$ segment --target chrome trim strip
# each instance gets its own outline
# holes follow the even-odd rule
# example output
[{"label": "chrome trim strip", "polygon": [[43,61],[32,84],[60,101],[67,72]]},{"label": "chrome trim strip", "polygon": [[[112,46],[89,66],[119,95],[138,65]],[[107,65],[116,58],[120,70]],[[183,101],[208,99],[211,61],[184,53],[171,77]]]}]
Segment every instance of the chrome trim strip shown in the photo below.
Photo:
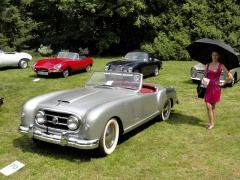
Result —
[{"label": "chrome trim strip", "polygon": [[27,135],[31,138],[39,139],[40,140],[51,143],[57,144],[63,146],[67,146],[74,147],[80,149],[94,149],[98,147],[99,145],[99,139],[89,140],[81,140],[76,138],[70,137],[69,138],[69,134],[66,132],[62,132],[61,136],[52,134],[47,134],[39,130],[35,130],[34,127],[34,125],[30,125],[29,127],[23,126],[19,126],[18,130],[20,134]]}]

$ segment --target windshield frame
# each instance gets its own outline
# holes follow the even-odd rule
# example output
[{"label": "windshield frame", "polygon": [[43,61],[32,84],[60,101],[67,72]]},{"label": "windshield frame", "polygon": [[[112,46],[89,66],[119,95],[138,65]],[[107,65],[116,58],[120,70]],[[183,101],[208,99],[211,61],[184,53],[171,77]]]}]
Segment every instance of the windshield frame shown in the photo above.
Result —
[{"label": "windshield frame", "polygon": [[124,61],[136,61],[143,62],[148,61],[148,53],[146,52],[130,52],[126,54],[122,59]]},{"label": "windshield frame", "polygon": [[70,52],[59,52],[57,56],[57,58],[65,58],[75,60],[79,60],[79,54],[78,53]]},{"label": "windshield frame", "polygon": [[141,73],[136,73],[122,72],[118,72],[98,71],[94,71],[87,81],[85,85],[85,87],[89,87],[104,88],[109,88],[113,89],[113,88],[129,90],[135,92],[139,92],[142,86],[142,82],[143,76]]}]

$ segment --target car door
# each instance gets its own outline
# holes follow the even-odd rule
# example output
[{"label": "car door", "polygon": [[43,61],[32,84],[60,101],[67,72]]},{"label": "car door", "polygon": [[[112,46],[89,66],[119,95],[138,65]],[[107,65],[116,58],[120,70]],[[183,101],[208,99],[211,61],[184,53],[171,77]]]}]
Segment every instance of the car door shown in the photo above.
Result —
[{"label": "car door", "polygon": [[155,62],[153,57],[149,54],[148,53],[148,58],[147,58],[145,66],[143,67],[144,71],[143,69],[144,73],[144,75],[148,75],[153,73],[157,65],[157,63]]},{"label": "car door", "polygon": [[5,67],[3,66],[7,66],[16,65],[18,62],[18,60],[16,60],[16,56],[15,53],[6,53],[8,54],[3,53],[2,55],[1,53],[0,62],[0,66]]},{"label": "car door", "polygon": [[75,62],[75,67],[76,69],[74,70],[82,70],[86,68],[89,64],[89,60],[85,57],[85,58],[80,59],[82,58],[78,59],[80,60],[75,60],[75,61],[74,64]]},{"label": "car door", "polygon": [[158,107],[157,102],[156,93],[145,93],[143,94],[139,93],[139,95],[141,98],[141,119],[145,119],[154,114],[158,112],[157,107]]}]

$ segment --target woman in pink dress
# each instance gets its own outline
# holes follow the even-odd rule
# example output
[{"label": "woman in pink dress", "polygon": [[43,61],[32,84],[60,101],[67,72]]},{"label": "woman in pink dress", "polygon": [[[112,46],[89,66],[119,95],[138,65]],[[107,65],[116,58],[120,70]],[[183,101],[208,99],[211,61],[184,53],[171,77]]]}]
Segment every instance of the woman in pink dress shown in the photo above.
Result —
[{"label": "woman in pink dress", "polygon": [[[207,112],[209,120],[209,123],[205,126],[207,130],[213,129],[214,125],[215,107],[216,103],[220,101],[221,90],[221,86],[223,86],[233,79],[233,77],[232,75],[223,64],[219,63],[218,60],[220,56],[219,52],[216,50],[215,49],[212,53],[212,62],[206,65],[205,69],[206,73],[206,78],[210,79],[209,83],[207,87],[206,93],[204,99],[206,104]],[[219,81],[221,73],[221,71],[223,71],[227,77],[223,83],[220,83]],[[207,72],[206,70],[207,68]]]}]

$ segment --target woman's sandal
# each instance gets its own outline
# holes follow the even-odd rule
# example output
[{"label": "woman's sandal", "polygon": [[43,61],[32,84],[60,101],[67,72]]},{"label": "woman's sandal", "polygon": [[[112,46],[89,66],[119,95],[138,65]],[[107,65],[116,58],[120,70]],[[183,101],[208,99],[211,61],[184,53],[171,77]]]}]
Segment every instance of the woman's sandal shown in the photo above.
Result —
[{"label": "woman's sandal", "polygon": [[214,126],[209,126],[205,129],[208,130],[210,130],[214,128]]},{"label": "woman's sandal", "polygon": [[204,128],[208,129],[210,125],[208,124],[204,126],[206,127]]}]

